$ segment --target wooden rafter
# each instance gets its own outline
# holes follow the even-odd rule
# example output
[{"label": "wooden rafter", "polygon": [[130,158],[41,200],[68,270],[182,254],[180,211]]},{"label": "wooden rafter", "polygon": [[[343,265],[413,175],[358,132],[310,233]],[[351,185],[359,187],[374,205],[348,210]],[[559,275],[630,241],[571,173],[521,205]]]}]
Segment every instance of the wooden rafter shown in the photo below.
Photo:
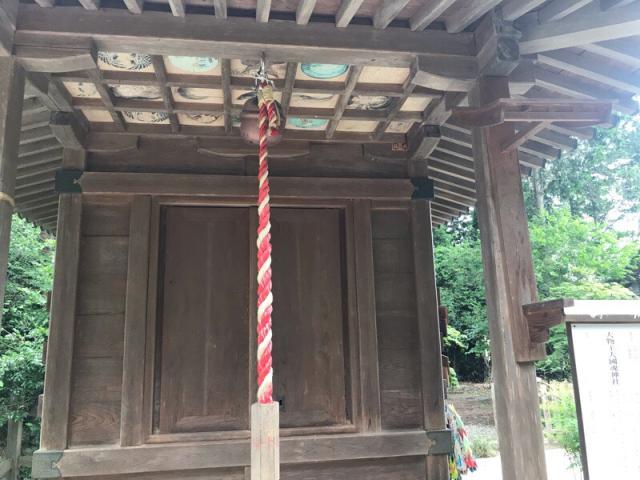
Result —
[{"label": "wooden rafter", "polygon": [[473,23],[502,2],[502,0],[473,0],[467,2],[456,9],[452,9],[445,22],[446,27],[448,32],[453,33],[458,33],[463,31]]},{"label": "wooden rafter", "polygon": [[169,5],[173,15],[177,17],[185,17],[186,12],[186,8],[185,1],[183,0],[168,0]]},{"label": "wooden rafter", "polygon": [[627,38],[583,45],[580,47],[586,51],[629,66],[635,69],[640,69],[640,53],[638,50],[638,38]]},{"label": "wooden rafter", "polygon": [[119,111],[114,110],[115,99],[110,89],[103,82],[101,72],[97,66],[93,69],[86,72],[88,76],[94,85],[104,105],[107,109],[111,117],[113,122],[116,126],[121,131],[126,129],[126,125]]},{"label": "wooden rafter", "polygon": [[558,21],[579,10],[593,1],[591,0],[553,0],[538,11],[538,18],[540,23]]},{"label": "wooden rafter", "polygon": [[503,19],[509,21],[513,21],[523,16],[546,2],[546,0],[506,0],[501,6]]},{"label": "wooden rafter", "polygon": [[294,86],[296,79],[295,79],[297,71],[298,65],[296,62],[288,62],[287,65],[284,84],[282,92],[282,97],[281,104],[284,115],[287,116],[289,111]]},{"label": "wooden rafter", "polygon": [[410,28],[415,31],[419,30],[423,30],[440,17],[448,8],[454,4],[456,0],[426,0],[423,5],[410,19]]},{"label": "wooden rafter", "polygon": [[306,25],[310,19],[316,4],[316,0],[300,0],[296,12],[296,23],[300,25]]},{"label": "wooden rafter", "polygon": [[347,27],[355,15],[362,4],[364,0],[342,0],[341,6],[336,14],[336,27],[342,28]]},{"label": "wooden rafter", "polygon": [[138,15],[142,13],[143,10],[144,0],[123,0],[125,5],[129,11],[130,13]]},{"label": "wooden rafter", "polygon": [[593,5],[593,9],[586,9],[557,22],[549,22],[540,24],[534,23],[528,24],[521,29],[523,34],[520,44],[521,53],[526,54],[538,53],[551,50],[574,47],[596,42],[601,42],[636,35],[640,28],[640,2],[635,2],[623,7],[601,11],[598,5]]},{"label": "wooden rafter", "polygon": [[261,23],[265,23],[269,21],[269,17],[271,8],[271,0],[258,0],[256,8],[256,20]]},{"label": "wooden rafter", "polygon": [[373,21],[374,28],[386,28],[402,11],[409,2],[411,0],[384,0],[384,1],[376,12]]}]

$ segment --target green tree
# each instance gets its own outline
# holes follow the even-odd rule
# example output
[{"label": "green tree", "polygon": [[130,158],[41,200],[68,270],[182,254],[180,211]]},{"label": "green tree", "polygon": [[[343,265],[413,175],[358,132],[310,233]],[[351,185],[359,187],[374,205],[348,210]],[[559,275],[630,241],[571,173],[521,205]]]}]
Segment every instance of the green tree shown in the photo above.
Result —
[{"label": "green tree", "polygon": [[25,420],[25,444],[37,442],[38,427],[33,417],[38,395],[42,392],[44,373],[43,358],[43,346],[47,335],[48,325],[48,315],[46,305],[46,292],[51,290],[54,242],[38,228],[14,214],[12,227],[7,280],[2,325],[0,332],[0,425],[5,425],[8,419]]},{"label": "green tree", "polygon": [[616,128],[597,130],[594,139],[579,142],[578,147],[575,151],[563,154],[561,158],[549,163],[546,169],[540,172],[539,179],[547,208],[553,208],[559,204],[568,206],[573,216],[587,215],[598,222],[604,222],[613,210],[619,215],[640,211],[640,117],[630,117],[622,120]]}]

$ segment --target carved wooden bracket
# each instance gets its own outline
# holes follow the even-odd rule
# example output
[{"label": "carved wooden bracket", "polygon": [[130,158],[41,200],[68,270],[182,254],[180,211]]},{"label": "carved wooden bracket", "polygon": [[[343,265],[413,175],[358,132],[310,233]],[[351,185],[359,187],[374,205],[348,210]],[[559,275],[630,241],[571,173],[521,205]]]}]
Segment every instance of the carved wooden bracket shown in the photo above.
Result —
[{"label": "carved wooden bracket", "polygon": [[549,339],[549,332],[551,327],[561,324],[565,319],[565,314],[564,309],[574,305],[574,299],[557,299],[548,301],[540,302],[524,305],[522,308],[528,323],[529,335],[532,343],[546,343]]}]

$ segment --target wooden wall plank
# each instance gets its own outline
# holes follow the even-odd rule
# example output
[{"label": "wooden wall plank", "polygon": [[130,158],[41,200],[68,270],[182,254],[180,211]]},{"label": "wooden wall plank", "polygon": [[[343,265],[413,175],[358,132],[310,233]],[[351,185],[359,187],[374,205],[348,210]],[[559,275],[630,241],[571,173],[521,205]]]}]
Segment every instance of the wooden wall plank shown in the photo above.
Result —
[{"label": "wooden wall plank", "polygon": [[149,252],[151,209],[151,198],[139,196],[133,199],[131,206],[127,276],[126,304],[125,309],[123,367],[120,437],[120,445],[125,446],[137,445],[143,442],[143,397],[147,302],[147,291],[149,275]]},{"label": "wooden wall plank", "polygon": [[378,363],[378,344],[376,322],[376,304],[374,284],[373,250],[371,210],[371,202],[364,200],[355,200],[354,205],[354,227],[353,232],[355,244],[356,286],[360,348],[360,366],[361,406],[360,430],[365,431],[381,431],[381,424],[380,385]]},{"label": "wooden wall plank", "polygon": [[65,449],[67,445],[71,380],[76,308],[76,296],[80,242],[82,203],[82,196],[61,193],[57,229],[58,234],[55,261],[54,283],[51,302],[50,317],[50,331],[48,343],[40,445],[43,450]]}]

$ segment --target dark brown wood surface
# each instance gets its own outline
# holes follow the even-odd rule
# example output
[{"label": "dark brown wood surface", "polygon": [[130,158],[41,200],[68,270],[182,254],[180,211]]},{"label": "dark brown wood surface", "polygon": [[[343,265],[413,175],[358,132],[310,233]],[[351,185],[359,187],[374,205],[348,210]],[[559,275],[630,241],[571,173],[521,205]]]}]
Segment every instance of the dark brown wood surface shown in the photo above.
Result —
[{"label": "dark brown wood surface", "polygon": [[160,433],[166,433],[248,429],[248,382],[238,380],[247,378],[249,341],[248,334],[249,210],[237,208],[196,208],[174,207],[167,209],[163,228],[165,232],[164,243],[160,261],[164,272],[161,282],[162,298],[160,306],[161,350],[159,407],[157,428]]}]

